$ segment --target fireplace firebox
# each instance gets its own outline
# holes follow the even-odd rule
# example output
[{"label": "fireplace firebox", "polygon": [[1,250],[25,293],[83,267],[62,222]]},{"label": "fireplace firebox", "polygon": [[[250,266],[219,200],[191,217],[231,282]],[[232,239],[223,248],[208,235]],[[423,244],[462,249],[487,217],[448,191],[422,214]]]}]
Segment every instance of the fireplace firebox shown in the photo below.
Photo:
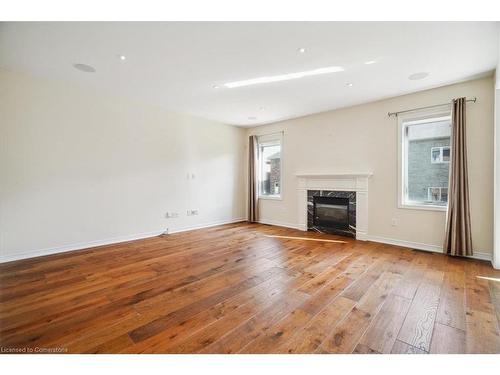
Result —
[{"label": "fireplace firebox", "polygon": [[320,232],[355,237],[356,235],[356,193],[347,191],[308,190],[308,229]]}]

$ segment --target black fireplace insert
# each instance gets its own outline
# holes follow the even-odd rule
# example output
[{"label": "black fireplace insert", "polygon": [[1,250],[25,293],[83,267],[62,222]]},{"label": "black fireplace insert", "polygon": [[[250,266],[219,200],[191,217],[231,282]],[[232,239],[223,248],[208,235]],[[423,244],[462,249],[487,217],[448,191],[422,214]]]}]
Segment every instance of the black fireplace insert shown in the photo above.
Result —
[{"label": "black fireplace insert", "polygon": [[313,202],[314,206],[313,221],[314,226],[319,227],[345,230],[349,230],[349,199],[345,198],[322,196],[315,196]]},{"label": "black fireplace insert", "polygon": [[307,190],[307,226],[308,230],[331,234],[347,236],[356,238],[356,192],[350,191],[316,190]]}]

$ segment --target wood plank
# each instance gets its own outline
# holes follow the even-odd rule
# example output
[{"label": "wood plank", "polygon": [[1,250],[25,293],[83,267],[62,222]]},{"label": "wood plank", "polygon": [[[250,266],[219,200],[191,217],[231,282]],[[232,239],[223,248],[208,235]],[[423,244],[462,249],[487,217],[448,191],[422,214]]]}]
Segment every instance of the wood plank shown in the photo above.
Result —
[{"label": "wood plank", "polygon": [[500,278],[496,279],[498,280],[490,280],[489,283],[491,298],[497,318],[497,322],[500,327]]},{"label": "wood plank", "polygon": [[358,255],[351,254],[345,257],[334,266],[328,268],[318,275],[314,275],[312,279],[301,287],[300,291],[312,295],[328,283],[333,279],[344,273],[354,259],[358,258]]},{"label": "wood plank", "polygon": [[495,310],[491,296],[489,286],[489,281],[484,279],[479,279],[477,274],[469,274],[466,278],[466,307],[467,311],[480,311],[489,314],[494,314]]},{"label": "wood plank", "polygon": [[400,275],[385,272],[369,289],[360,301],[351,311],[333,330],[322,343],[320,349],[330,353],[350,353],[354,350],[373,318],[379,311],[386,299],[388,295],[400,279]]},{"label": "wood plank", "polygon": [[396,340],[392,349],[391,354],[427,354],[426,352],[420,349],[403,342],[398,340]]},{"label": "wood plank", "polygon": [[[207,347],[229,332],[240,325],[242,320],[246,321],[256,314],[257,310],[253,310],[254,314],[248,314],[245,319],[234,319],[233,315],[225,317],[225,319],[210,326],[191,337],[183,343],[167,350],[170,353],[192,353],[197,352]],[[287,313],[307,298],[305,294],[300,292],[296,292],[288,295],[280,301],[281,305],[277,304],[271,307],[275,308],[279,306],[281,311]]]},{"label": "wood plank", "polygon": [[300,299],[295,298],[291,299],[286,298],[278,303],[264,309],[253,317],[241,324],[233,330],[224,334],[224,335],[214,342],[202,349],[199,353],[223,353],[228,354],[233,353],[237,353],[254,340],[263,335],[276,323],[292,311],[299,305],[304,302],[306,298],[304,293],[299,292]]},{"label": "wood plank", "polygon": [[373,317],[377,314],[380,309],[387,298],[391,293],[394,288],[399,284],[401,280],[401,275],[390,272],[384,272],[381,276],[368,290],[363,296],[357,305],[358,308],[369,313]]},{"label": "wood plank", "polygon": [[353,354],[382,354],[372,349],[368,346],[361,343],[359,343],[356,347],[353,352]]},{"label": "wood plank", "polygon": [[[166,296],[160,295],[161,300],[155,297],[151,298],[161,306],[162,313],[159,317],[131,331],[130,335],[134,342],[139,342],[160,332],[171,324],[175,312],[184,308],[191,309],[192,304],[197,303],[200,309],[206,308],[207,304],[200,304],[200,302],[207,300],[208,304],[216,304],[245,290],[261,283],[278,274],[283,271],[276,268],[272,268],[256,276],[242,280],[236,284],[228,283],[226,277],[223,280],[215,279],[216,283],[213,286],[208,283],[204,283],[198,288],[181,289],[170,295],[170,300],[165,299]],[[147,309],[147,305],[140,307],[148,312],[152,309]],[[205,296],[208,289],[208,297]],[[149,300],[144,301],[149,303]]]},{"label": "wood plank", "polygon": [[411,300],[395,295],[390,295],[380,311],[373,320],[372,323],[360,341],[361,345],[368,348],[372,351],[386,354],[391,353],[394,343],[408,311],[411,303]]},{"label": "wood plank", "polygon": [[315,351],[324,340],[331,327],[335,326],[351,311],[355,304],[355,302],[349,299],[342,297],[338,297],[326,307],[311,320],[302,330],[296,333],[293,337],[278,348],[277,352],[282,353],[311,353]]},{"label": "wood plank", "polygon": [[418,288],[423,278],[426,268],[417,264],[417,261],[413,260],[407,270],[403,275],[402,281],[393,292],[395,294],[408,299],[413,299]]},{"label": "wood plank", "polygon": [[241,353],[272,353],[277,347],[285,342],[311,319],[311,314],[301,309],[295,309],[287,316],[262,336],[254,340],[239,351]]},{"label": "wood plank", "polygon": [[[103,354],[117,352],[133,345],[133,341],[131,339],[127,334],[122,334],[124,335],[117,336],[112,339],[101,344],[96,346],[96,347],[85,350],[84,352],[90,354],[98,354],[102,353]],[[74,352],[78,352],[78,349],[72,348],[71,351]]]},{"label": "wood plank", "polygon": [[461,354],[466,353],[466,346],[465,331],[442,324],[438,323],[435,323],[432,340],[431,342],[430,353],[437,354]]},{"label": "wood plank", "polygon": [[437,314],[436,321],[442,324],[461,330],[465,330],[466,311],[465,310],[465,273],[458,271],[450,272],[445,275]]},{"label": "wood plank", "polygon": [[[312,316],[316,315],[316,314],[340,294],[341,294],[343,290],[351,284],[354,281],[346,275],[342,274],[341,275],[333,279],[322,288],[320,289],[305,302],[300,308],[308,313]],[[303,287],[298,290],[302,291]]]},{"label": "wood plank", "polygon": [[500,354],[500,337],[498,323],[495,315],[480,311],[471,311],[473,310],[467,312],[466,321],[466,349],[467,353],[480,354],[490,353],[491,354]]},{"label": "wood plank", "polygon": [[439,302],[440,291],[443,275],[441,271],[427,271],[422,282],[419,287],[416,293],[404,322],[398,335],[398,340],[402,341],[424,351],[428,352],[430,348],[430,344]]},{"label": "wood plank", "polygon": [[367,269],[367,271],[363,274],[342,293],[343,297],[349,298],[355,301],[359,301],[372,284],[376,282],[378,278],[382,275],[387,266],[387,262],[383,259],[379,259]]}]

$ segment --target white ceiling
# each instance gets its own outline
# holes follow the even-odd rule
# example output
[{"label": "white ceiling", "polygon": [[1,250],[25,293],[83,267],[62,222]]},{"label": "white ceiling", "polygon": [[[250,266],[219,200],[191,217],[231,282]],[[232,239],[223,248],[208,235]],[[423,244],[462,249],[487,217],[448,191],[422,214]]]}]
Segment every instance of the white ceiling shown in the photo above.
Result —
[{"label": "white ceiling", "polygon": [[[448,84],[491,72],[496,67],[498,52],[498,25],[492,22],[397,22],[176,22],[148,23],[142,22],[38,23],[4,23],[0,25],[0,66],[44,77],[93,86],[157,103],[169,109],[231,124],[247,126],[272,122]],[[286,81],[229,89],[212,87],[228,82],[315,69],[336,65],[343,66],[346,71]],[[96,73],[83,73],[71,67],[75,63],[89,64],[96,68]],[[417,72],[429,72],[428,78],[416,81],[409,80],[408,76]],[[124,63],[116,56],[120,54],[127,56]],[[306,53],[298,53],[299,47],[306,47]],[[376,60],[377,64],[365,65],[368,60]]]}]

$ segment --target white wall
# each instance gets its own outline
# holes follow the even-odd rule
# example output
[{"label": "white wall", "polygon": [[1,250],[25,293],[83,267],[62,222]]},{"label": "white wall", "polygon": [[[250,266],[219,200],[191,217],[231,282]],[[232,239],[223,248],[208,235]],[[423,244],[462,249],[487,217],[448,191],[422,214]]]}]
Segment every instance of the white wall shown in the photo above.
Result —
[{"label": "white wall", "polygon": [[[495,268],[500,269],[500,79],[497,79],[495,91],[495,130],[494,141],[495,145],[494,166],[495,171],[494,184],[494,245],[493,264]],[[500,75],[500,66],[496,69],[497,77]]]},{"label": "white wall", "polygon": [[[464,96],[478,98],[477,104],[468,104],[467,127],[473,247],[477,253],[483,253],[485,258],[491,258],[493,243],[493,91],[494,85],[493,76],[481,79],[462,83],[352,107],[308,116],[250,129],[247,134],[264,134],[284,130],[283,170],[283,200],[260,200],[261,219],[266,222],[293,226],[297,224],[297,180],[294,173],[374,172],[369,184],[369,235],[380,240],[392,240],[405,241],[426,248],[438,248],[442,246],[445,221],[445,212],[404,209],[397,208],[397,157],[397,118],[387,116],[388,112],[448,102],[453,98]],[[395,227],[390,224],[394,217],[399,224]]]},{"label": "white wall", "polygon": [[495,92],[495,102],[494,149],[494,203],[494,245],[493,264],[495,268],[500,269],[500,25],[499,27],[499,55],[498,62],[495,74],[496,79]]},{"label": "white wall", "polygon": [[[170,112],[144,103],[91,90],[43,80],[0,70],[0,260],[9,260],[131,238],[156,234],[168,227],[172,230],[240,219],[244,216],[244,178],[243,171],[245,131],[239,128]],[[166,210],[180,212],[179,219],[165,219]],[[186,209],[199,209],[199,216],[186,217]],[[187,173],[195,173],[195,179],[187,179]]]}]

